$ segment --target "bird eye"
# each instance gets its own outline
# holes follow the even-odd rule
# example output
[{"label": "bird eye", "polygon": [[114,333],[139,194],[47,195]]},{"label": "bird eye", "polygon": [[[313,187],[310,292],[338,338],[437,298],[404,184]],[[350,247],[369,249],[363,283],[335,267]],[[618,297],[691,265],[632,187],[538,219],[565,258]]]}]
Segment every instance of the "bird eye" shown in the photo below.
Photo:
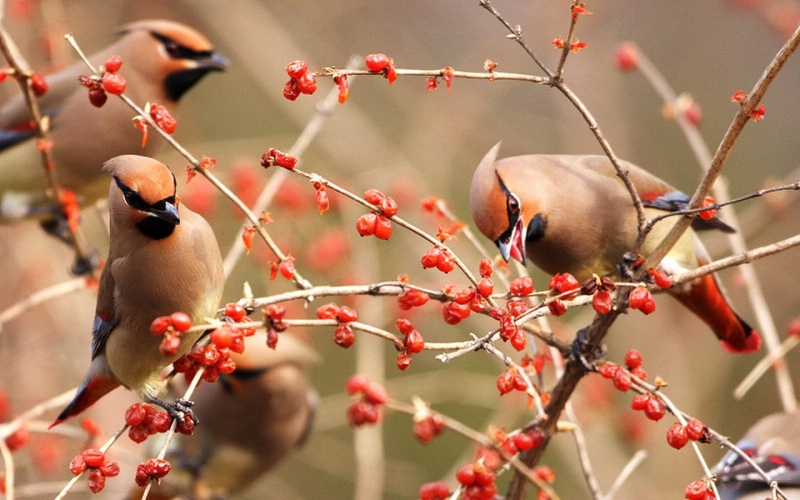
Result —
[{"label": "bird eye", "polygon": [[179,44],[171,40],[166,39],[164,43],[164,47],[166,51],[170,56],[175,57],[179,57],[181,50],[181,48]]},{"label": "bird eye", "polygon": [[131,191],[124,191],[123,193],[126,204],[130,206],[135,206],[139,198],[137,194],[135,192]]},{"label": "bird eye", "polygon": [[520,203],[518,198],[515,195],[511,194],[507,198],[507,209],[509,213],[515,213],[519,211],[520,207]]}]

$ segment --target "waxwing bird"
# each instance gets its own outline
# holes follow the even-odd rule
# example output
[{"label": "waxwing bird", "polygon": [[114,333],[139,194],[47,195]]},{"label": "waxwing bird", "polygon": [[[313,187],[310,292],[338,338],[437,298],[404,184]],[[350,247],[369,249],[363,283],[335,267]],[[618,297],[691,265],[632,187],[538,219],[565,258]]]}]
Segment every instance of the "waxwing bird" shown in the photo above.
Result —
[{"label": "waxwing bird", "polygon": [[[38,101],[40,108],[50,118],[50,136],[53,141],[52,153],[59,186],[77,193],[85,207],[106,195],[107,178],[100,168],[105,160],[122,154],[135,153],[152,156],[160,141],[151,139],[142,149],[142,134],[131,124],[134,112],[118,98],[110,98],[99,110],[90,103],[86,89],[77,83],[78,76],[90,73],[84,63],[79,62],[45,78],[50,88]],[[119,40],[89,59],[96,68],[114,55],[120,56],[124,62],[118,73],[127,80],[126,95],[142,107],[147,102],[163,105],[173,114],[179,99],[208,72],[224,70],[228,62],[213,50],[211,43],[200,33],[180,23],[163,20],[144,20],[128,24],[118,29]],[[5,224],[24,219],[38,219],[48,231],[57,234],[63,229],[61,209],[46,197],[47,185],[23,96],[18,94],[0,108],[0,222]]]},{"label": "waxwing bird", "polygon": [[[800,500],[800,413],[796,412],[771,414],[763,418],[748,430],[737,446],[765,471],[770,481],[776,481],[788,500]],[[762,500],[771,497],[769,482],[756,473],[750,464],[733,452],[728,452],[717,467],[718,486],[722,500]]]},{"label": "waxwing bird", "polygon": [[[637,217],[630,195],[607,157],[587,155],[526,155],[496,160],[499,143],[483,159],[473,175],[470,197],[473,218],[479,230],[498,246],[503,259],[514,258],[525,264],[527,258],[548,274],[571,273],[580,281],[590,278],[594,272],[599,276],[615,274],[626,253],[633,249],[637,236]],[[694,282],[670,288],[669,293],[709,325],[725,348],[733,352],[748,353],[760,348],[760,336],[732,310],[715,276],[708,275]],[[685,207],[690,197],[635,165],[622,161],[622,166],[642,199],[648,218]],[[709,262],[709,257],[693,231],[688,229],[659,266],[670,274],[679,274]],[[646,257],[655,248],[675,222],[667,220],[655,224],[640,252]],[[727,231],[733,230],[717,219],[711,221],[695,218],[693,229],[715,228]]]},{"label": "waxwing bird", "polygon": [[238,367],[230,375],[221,375],[217,383],[201,383],[194,395],[194,411],[202,422],[191,439],[182,439],[176,462],[189,469],[193,478],[200,480],[205,488],[221,494],[232,494],[245,489],[274,466],[290,452],[303,444],[310,432],[317,404],[317,394],[310,384],[306,371],[309,365],[317,361],[317,355],[307,344],[291,334],[282,334],[275,350],[268,348],[263,333],[247,339],[244,354],[230,354]]},{"label": "waxwing bird", "polygon": [[109,193],[110,228],[110,245],[108,258],[100,278],[93,332],[91,365],[75,397],[57,418],[53,425],[81,412],[119,385],[137,392],[143,400],[163,405],[156,396],[165,384],[161,377],[161,370],[190,349],[202,332],[184,333],[177,353],[169,357],[162,355],[159,348],[162,337],[151,334],[150,325],[155,318],[180,311],[188,314],[194,324],[202,324],[206,317],[214,317],[221,298],[224,282],[221,254],[213,230],[202,217],[180,204],[176,196],[176,179],[167,166],[153,159],[135,155],[122,155],[107,161],[103,167],[112,177]]}]

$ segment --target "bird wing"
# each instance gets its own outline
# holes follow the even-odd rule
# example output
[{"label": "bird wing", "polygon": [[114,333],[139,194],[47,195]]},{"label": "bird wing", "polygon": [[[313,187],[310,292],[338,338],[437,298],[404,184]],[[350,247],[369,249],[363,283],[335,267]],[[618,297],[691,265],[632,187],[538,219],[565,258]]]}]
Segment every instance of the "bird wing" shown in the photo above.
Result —
[{"label": "bird wing", "polygon": [[[646,207],[672,212],[682,210],[687,208],[690,201],[690,197],[681,191],[675,190],[657,197],[648,199],[645,195],[642,194],[642,204]],[[726,233],[734,233],[734,229],[716,217],[708,220],[696,216],[691,223],[694,230],[703,230],[716,229]]]},{"label": "bird wing", "polygon": [[114,327],[118,324],[119,320],[114,310],[114,295],[115,283],[112,270],[113,266],[113,260],[110,256],[104,268],[99,281],[96,311],[92,332],[91,357],[93,359],[103,352],[109,336]]}]

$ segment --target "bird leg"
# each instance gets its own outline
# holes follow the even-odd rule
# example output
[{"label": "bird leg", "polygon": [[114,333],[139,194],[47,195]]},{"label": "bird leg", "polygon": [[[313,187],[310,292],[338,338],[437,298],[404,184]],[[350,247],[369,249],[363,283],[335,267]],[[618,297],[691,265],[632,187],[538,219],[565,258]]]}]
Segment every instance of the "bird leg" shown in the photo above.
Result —
[{"label": "bird leg", "polygon": [[189,416],[196,426],[199,422],[191,408],[195,403],[187,399],[179,398],[171,402],[164,401],[157,397],[148,398],[150,403],[155,404],[163,408],[171,416],[173,420],[183,421],[185,416]]}]

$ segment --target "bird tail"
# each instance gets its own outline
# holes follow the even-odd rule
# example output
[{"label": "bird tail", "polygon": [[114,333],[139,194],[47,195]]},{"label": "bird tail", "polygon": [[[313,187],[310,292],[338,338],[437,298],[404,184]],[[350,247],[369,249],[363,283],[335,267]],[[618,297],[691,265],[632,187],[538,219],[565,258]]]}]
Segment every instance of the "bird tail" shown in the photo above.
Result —
[{"label": "bird tail", "polygon": [[702,277],[685,287],[677,289],[672,295],[686,307],[693,312],[711,328],[726,350],[735,353],[751,353],[757,351],[761,345],[761,339],[759,333],[751,328],[731,307],[719,283],[713,273]]},{"label": "bird tail", "polygon": [[107,375],[94,373],[90,370],[72,401],[63,410],[49,427],[51,428],[68,419],[84,411],[105,395],[120,385],[116,379]]}]

